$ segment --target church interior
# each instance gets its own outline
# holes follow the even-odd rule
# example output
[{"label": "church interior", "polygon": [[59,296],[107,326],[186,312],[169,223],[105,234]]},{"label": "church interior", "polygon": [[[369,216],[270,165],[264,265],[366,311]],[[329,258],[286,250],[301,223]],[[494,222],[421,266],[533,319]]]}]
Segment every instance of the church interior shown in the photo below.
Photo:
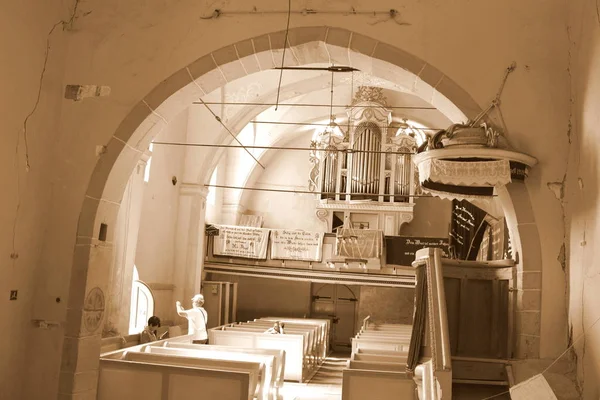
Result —
[{"label": "church interior", "polygon": [[[417,1],[215,0],[207,1],[25,0],[0,7],[3,90],[0,96],[4,119],[0,204],[0,314],[6,323],[0,347],[0,399],[262,399],[266,400],[459,399],[599,399],[600,390],[600,268],[595,260],[598,201],[598,138],[600,78],[593,75],[600,62],[600,9],[596,0]],[[197,294],[203,295],[207,344],[191,339],[194,323],[175,307],[194,308]],[[142,338],[152,316],[161,319],[154,338],[146,344]]]}]

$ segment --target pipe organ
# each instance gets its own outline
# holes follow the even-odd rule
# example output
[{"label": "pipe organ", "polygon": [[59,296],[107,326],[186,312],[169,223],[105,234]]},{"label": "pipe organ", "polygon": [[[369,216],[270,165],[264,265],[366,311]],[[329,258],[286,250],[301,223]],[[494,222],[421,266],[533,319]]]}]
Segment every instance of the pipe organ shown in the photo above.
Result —
[{"label": "pipe organ", "polygon": [[[317,208],[330,210],[379,213],[388,223],[393,216],[391,228],[384,227],[387,223],[382,221],[377,227],[370,226],[369,229],[385,230],[387,234],[398,234],[400,225],[405,222],[412,220],[413,195],[418,181],[415,177],[415,169],[412,162],[412,154],[416,153],[417,141],[410,129],[400,129],[390,128],[392,121],[392,114],[386,107],[386,101],[381,88],[367,87],[360,87],[351,105],[347,111],[348,121],[346,132],[333,122],[317,135],[311,143],[310,161],[312,165],[309,181],[309,189],[318,195],[319,203]],[[351,214],[345,213],[345,226],[351,223]]]}]

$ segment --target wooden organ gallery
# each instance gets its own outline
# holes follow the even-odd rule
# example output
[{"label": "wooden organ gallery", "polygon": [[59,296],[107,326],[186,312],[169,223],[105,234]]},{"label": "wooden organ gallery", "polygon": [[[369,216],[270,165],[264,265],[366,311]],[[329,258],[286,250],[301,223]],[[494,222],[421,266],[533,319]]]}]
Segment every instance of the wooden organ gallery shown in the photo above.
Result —
[{"label": "wooden organ gallery", "polygon": [[[327,225],[327,232],[310,232],[262,226],[261,216],[247,215],[236,225],[207,224],[203,287],[210,309],[209,344],[193,344],[183,326],[170,327],[170,338],[144,345],[132,334],[124,344],[107,338],[101,358],[98,399],[125,399],[133,393],[128,385],[120,385],[124,378],[141,383],[151,376],[154,382],[143,389],[143,398],[180,400],[193,391],[198,399],[292,399],[286,389],[293,382],[311,385],[321,379],[319,374],[332,359],[330,354],[343,355],[337,383],[343,400],[384,400],[392,398],[431,400],[457,398],[473,392],[502,397],[513,380],[510,360],[515,350],[514,328],[516,272],[509,248],[509,236],[504,219],[477,207],[472,201],[485,208],[497,188],[514,179],[523,179],[536,160],[512,150],[488,125],[473,121],[432,136],[405,119],[392,116],[381,88],[361,86],[347,111],[347,125],[337,125],[332,114],[330,124],[313,136],[308,159],[310,166],[308,188],[315,200],[315,215]],[[428,192],[448,200],[434,199],[449,209],[447,237],[417,237],[401,234],[403,225],[412,222],[419,199],[432,199]],[[305,313],[272,308],[290,298],[302,284],[309,304]],[[382,309],[403,308],[409,318],[401,323],[384,316]],[[391,301],[389,289],[407,292],[409,300],[403,303]],[[285,323],[285,334],[266,334],[273,323]],[[275,291],[280,297],[268,297]]]}]

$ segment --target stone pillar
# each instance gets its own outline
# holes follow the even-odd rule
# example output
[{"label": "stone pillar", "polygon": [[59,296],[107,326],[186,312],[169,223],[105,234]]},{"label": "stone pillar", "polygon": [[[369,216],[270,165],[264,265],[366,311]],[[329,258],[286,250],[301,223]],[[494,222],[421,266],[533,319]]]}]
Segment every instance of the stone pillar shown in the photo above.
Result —
[{"label": "stone pillar", "polygon": [[173,297],[173,314],[175,310],[174,301],[180,300],[186,308],[190,306],[190,301],[193,295],[200,292],[202,271],[204,262],[206,199],[209,190],[203,185],[199,184],[182,183],[180,190],[175,251],[175,267],[173,281],[175,286]]},{"label": "stone pillar", "polygon": [[511,238],[513,257],[518,260],[515,286],[513,290],[515,309],[514,332],[515,330],[514,357],[523,359],[540,357],[541,326],[542,260],[540,238],[533,211],[533,207],[525,184],[521,182],[514,182],[507,185],[503,188],[498,189],[498,195],[501,201],[509,230]]},{"label": "stone pillar", "polygon": [[135,168],[128,181],[119,210],[113,240],[113,259],[107,301],[107,319],[104,327],[103,336],[125,335],[129,334],[130,308],[132,283],[143,199],[144,187],[144,173],[147,162],[151,155],[145,152]]}]

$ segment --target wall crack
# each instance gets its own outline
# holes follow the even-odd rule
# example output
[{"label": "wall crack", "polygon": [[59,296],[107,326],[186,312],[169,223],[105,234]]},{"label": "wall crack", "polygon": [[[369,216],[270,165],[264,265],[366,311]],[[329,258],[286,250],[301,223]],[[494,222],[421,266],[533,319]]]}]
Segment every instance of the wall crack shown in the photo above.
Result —
[{"label": "wall crack", "polygon": [[[70,30],[76,18],[79,5],[81,0],[75,0],[73,8],[67,20],[61,20],[53,24],[46,37],[46,46],[41,70],[38,81],[38,87],[35,101],[31,110],[26,116],[23,121],[22,133],[23,137],[25,154],[25,171],[30,172],[30,166],[28,140],[28,124],[30,120],[36,112],[40,104],[43,85],[48,63],[51,46],[51,37],[57,27],[62,25],[64,30]],[[16,232],[20,214],[21,204],[20,192],[21,188],[20,176],[18,167],[19,165],[19,153],[21,133],[17,137],[17,142],[15,150],[15,166],[17,170],[16,176],[17,182],[17,189],[16,194],[17,198],[17,202],[13,224],[12,251],[10,256],[14,268],[19,257],[16,247]],[[89,15],[89,11],[83,15]]]}]

